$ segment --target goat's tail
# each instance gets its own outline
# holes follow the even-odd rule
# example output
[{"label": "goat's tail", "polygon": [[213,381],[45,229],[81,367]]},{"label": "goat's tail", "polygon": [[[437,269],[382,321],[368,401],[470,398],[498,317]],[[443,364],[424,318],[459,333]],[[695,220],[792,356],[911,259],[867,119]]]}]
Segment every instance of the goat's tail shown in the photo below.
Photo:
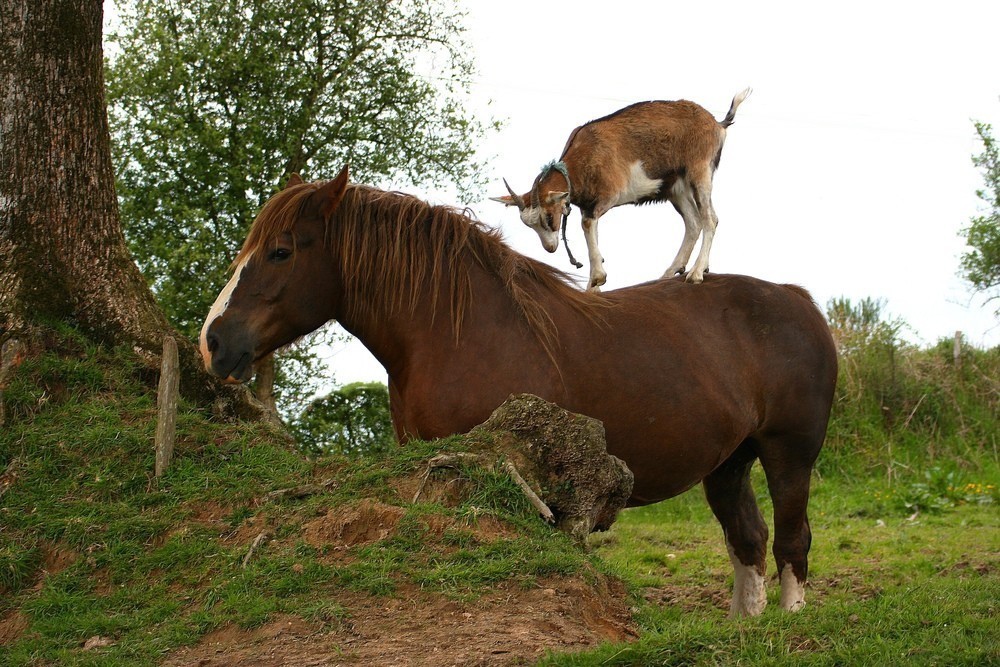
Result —
[{"label": "goat's tail", "polygon": [[720,123],[722,127],[727,128],[735,122],[735,116],[738,106],[751,94],[752,89],[748,87],[733,97],[728,113]]}]

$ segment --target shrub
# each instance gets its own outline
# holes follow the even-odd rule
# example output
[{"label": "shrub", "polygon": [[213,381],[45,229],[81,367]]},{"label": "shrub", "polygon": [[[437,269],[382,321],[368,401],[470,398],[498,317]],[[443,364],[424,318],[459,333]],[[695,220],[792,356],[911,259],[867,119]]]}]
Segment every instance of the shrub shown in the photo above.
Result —
[{"label": "shrub", "polygon": [[902,320],[885,316],[883,301],[865,299],[856,305],[844,298],[829,301],[828,318],[838,349],[840,365],[838,382],[825,452],[820,461],[821,470],[831,468],[854,473],[870,472],[874,467],[883,467],[890,479],[902,468],[926,469],[941,459],[949,459],[959,466],[977,465],[986,457],[995,458],[999,434],[997,415],[1000,410],[1000,347],[989,350],[963,347],[956,367],[952,340],[943,340],[925,350],[901,340],[900,334],[907,326]]}]

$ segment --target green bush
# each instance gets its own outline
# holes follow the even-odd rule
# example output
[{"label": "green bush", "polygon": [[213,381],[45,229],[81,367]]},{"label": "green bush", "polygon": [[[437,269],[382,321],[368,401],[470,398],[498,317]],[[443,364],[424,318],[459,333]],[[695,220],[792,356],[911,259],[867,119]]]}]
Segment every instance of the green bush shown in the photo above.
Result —
[{"label": "green bush", "polygon": [[840,366],[837,389],[825,449],[820,461],[820,470],[868,474],[879,468],[890,480],[906,470],[916,474],[943,462],[956,467],[980,467],[986,459],[995,459],[1000,438],[1000,347],[986,350],[963,345],[956,365],[952,340],[943,340],[931,347],[922,349],[903,340],[899,334],[907,327],[902,320],[888,318],[883,312],[883,302],[866,299],[855,305],[846,299],[833,299],[828,305],[828,317],[838,348]]},{"label": "green bush", "polygon": [[382,383],[351,383],[313,401],[291,425],[300,448],[306,453],[319,454],[342,454],[350,456],[373,455],[389,452],[397,446],[390,414],[388,388]]}]

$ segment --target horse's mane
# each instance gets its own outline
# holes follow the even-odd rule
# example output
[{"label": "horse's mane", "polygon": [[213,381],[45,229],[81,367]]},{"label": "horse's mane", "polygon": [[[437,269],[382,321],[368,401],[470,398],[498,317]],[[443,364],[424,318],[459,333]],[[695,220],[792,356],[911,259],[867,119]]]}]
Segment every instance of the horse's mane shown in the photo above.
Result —
[{"label": "horse's mane", "polygon": [[[474,218],[469,210],[430,204],[411,195],[351,184],[327,227],[325,244],[338,250],[333,260],[339,262],[349,309],[357,309],[376,302],[393,312],[414,308],[427,289],[434,295],[434,313],[442,286],[448,295],[451,323],[457,340],[472,293],[471,265],[462,263],[465,255],[496,277],[529,326],[533,330],[551,356],[558,338],[552,318],[538,296],[551,292],[558,301],[597,321],[609,303],[598,294],[579,291],[566,273],[518,253],[505,244],[499,231],[491,228]],[[311,195],[323,182],[296,185],[279,192],[266,203],[254,223],[236,261],[240,261],[267,244],[274,236],[291,229]]]}]

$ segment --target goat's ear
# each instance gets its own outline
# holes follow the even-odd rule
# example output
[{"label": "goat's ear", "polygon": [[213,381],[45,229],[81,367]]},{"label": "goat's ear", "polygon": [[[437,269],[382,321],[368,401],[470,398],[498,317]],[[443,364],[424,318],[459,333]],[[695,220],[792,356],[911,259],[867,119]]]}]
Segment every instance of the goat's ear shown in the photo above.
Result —
[{"label": "goat's ear", "polygon": [[328,219],[338,207],[347,189],[349,170],[346,165],[336,177],[322,186],[315,192],[311,196],[311,202],[317,206],[320,214],[324,220]]},{"label": "goat's ear", "polygon": [[547,204],[564,203],[568,203],[570,194],[569,192],[552,191],[546,196],[546,200]]},{"label": "goat's ear", "polygon": [[304,181],[297,173],[292,173],[285,184],[283,190],[297,185],[301,185]]},{"label": "goat's ear", "polygon": [[496,197],[490,197],[490,200],[498,202],[503,204],[506,206],[516,206],[517,203],[513,197],[508,195]]}]

